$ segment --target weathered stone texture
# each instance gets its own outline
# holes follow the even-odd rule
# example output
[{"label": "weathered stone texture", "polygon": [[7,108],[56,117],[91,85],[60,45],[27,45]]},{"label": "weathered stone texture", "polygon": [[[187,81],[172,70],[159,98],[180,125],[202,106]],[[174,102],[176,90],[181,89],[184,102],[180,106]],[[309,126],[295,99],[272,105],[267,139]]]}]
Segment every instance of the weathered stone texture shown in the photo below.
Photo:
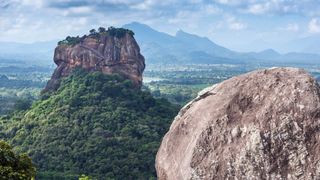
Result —
[{"label": "weathered stone texture", "polygon": [[320,179],[320,110],[319,87],[317,83],[309,74],[302,70],[293,68],[275,68],[256,71],[232,78],[205,90],[198,97],[183,108],[173,122],[168,133],[164,137],[156,158],[156,167],[159,180],[218,179],[308,179]]}]

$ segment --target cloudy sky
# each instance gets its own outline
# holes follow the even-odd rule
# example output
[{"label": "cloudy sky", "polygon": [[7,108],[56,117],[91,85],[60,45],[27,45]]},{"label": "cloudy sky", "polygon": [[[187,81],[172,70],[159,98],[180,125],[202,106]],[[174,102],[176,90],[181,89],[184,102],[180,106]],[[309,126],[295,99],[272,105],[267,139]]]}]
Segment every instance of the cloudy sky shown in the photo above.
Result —
[{"label": "cloudy sky", "polygon": [[86,32],[90,29],[102,26],[118,26],[135,21],[146,24],[158,30],[174,35],[177,30],[181,29],[187,32],[208,37],[215,42],[232,49],[241,51],[258,50],[269,47],[282,51],[288,51],[282,46],[299,39],[316,37],[320,36],[320,0],[0,0],[0,41],[30,42],[41,41],[56,40],[61,39],[68,35],[80,35]]}]

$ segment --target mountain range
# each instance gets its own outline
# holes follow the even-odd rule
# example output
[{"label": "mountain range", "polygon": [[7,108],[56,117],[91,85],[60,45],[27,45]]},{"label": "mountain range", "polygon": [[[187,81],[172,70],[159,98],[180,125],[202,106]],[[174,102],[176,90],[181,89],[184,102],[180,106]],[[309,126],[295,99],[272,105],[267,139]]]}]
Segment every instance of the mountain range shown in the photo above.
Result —
[{"label": "mountain range", "polygon": [[[147,25],[136,22],[124,25],[123,27],[131,30],[135,33],[135,37],[141,48],[142,53],[145,57],[148,64],[239,64],[250,63],[285,64],[318,64],[320,61],[320,54],[310,53],[311,52],[317,52],[317,47],[314,39],[306,38],[297,40],[291,43],[297,46],[301,45],[305,47],[304,52],[306,53],[294,52],[282,54],[272,49],[268,49],[260,52],[238,52],[219,45],[215,43],[207,37],[203,37],[185,32],[181,30],[177,31],[175,35],[171,35],[166,33],[160,32]],[[50,41],[46,42],[38,42],[30,44],[7,42],[0,42],[0,62],[9,60],[24,61],[35,63],[38,65],[52,65],[52,52],[56,44],[56,41]]]},{"label": "mountain range", "polygon": [[295,63],[312,64],[320,62],[320,55],[318,54],[293,52],[284,54],[281,54],[273,49],[269,49],[259,52],[252,52],[246,53],[233,51],[225,47],[223,47],[215,43],[206,37],[202,37],[179,30],[174,36],[161,32],[157,31],[146,25],[134,22],[123,26],[125,28],[131,29],[135,32],[135,36],[142,49],[142,53],[146,56],[146,60],[150,63],[172,63],[211,64],[229,63],[233,64],[250,63],[273,63],[286,64]]}]

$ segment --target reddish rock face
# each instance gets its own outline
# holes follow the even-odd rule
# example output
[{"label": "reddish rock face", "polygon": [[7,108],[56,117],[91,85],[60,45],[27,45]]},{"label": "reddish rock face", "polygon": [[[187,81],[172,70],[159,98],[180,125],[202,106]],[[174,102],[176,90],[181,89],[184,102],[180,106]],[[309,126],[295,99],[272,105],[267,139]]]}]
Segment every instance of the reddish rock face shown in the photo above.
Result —
[{"label": "reddish rock face", "polygon": [[75,67],[79,67],[89,71],[100,71],[106,74],[110,74],[117,73],[133,81],[136,87],[140,88],[142,84],[142,74],[145,67],[145,61],[143,56],[141,55],[139,46],[131,34],[126,33],[123,37],[119,38],[109,35],[102,35],[98,40],[90,37],[85,38],[82,42],[73,46],[69,45],[60,45],[56,47],[54,57],[54,62],[58,65],[54,72],[44,91],[49,91],[56,90],[59,86],[61,78],[69,75]]},{"label": "reddish rock face", "polygon": [[198,97],[183,108],[173,122],[168,133],[164,137],[156,158],[156,167],[159,180],[173,180],[202,179],[206,180],[217,179],[320,179],[320,90],[317,83],[309,74],[302,70],[291,68],[275,68],[270,70],[257,71],[229,79],[206,90]]}]

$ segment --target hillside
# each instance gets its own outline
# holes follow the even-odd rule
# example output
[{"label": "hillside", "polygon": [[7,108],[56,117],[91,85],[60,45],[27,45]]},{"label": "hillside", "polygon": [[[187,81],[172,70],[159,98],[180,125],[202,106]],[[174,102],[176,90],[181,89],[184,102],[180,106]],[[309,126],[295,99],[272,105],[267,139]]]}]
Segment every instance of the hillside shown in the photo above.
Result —
[{"label": "hillside", "polygon": [[41,100],[33,104],[32,108],[24,112],[17,113],[10,117],[1,120],[1,131],[0,138],[5,139],[19,151],[28,153],[37,167],[38,176],[44,179],[68,177],[72,180],[82,174],[105,179],[142,179],[155,178],[154,158],[161,139],[178,110],[177,107],[162,99],[155,99],[148,93],[135,88],[131,81],[116,75],[106,75],[100,72],[94,72],[88,73],[79,69],[63,80],[59,89],[51,94],[44,94]]}]

